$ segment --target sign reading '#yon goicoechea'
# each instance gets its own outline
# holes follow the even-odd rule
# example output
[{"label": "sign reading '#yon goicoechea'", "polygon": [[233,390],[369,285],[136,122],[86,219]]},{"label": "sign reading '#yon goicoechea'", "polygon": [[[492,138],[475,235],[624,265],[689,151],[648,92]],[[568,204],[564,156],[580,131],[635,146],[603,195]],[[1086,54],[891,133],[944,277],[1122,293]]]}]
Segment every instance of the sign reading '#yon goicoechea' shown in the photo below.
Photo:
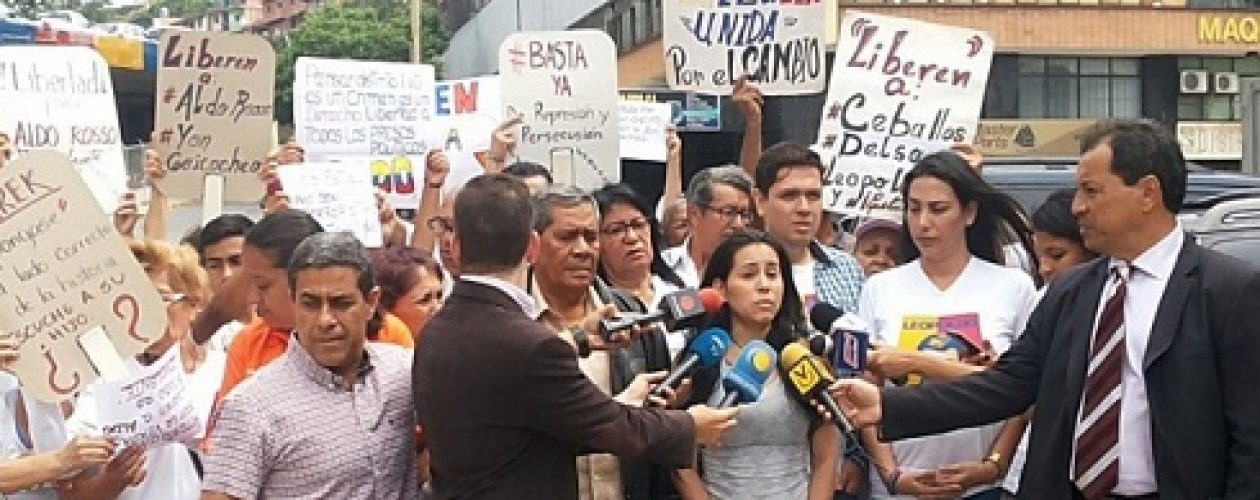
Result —
[{"label": "sign reading '#yon goicoechea'", "polygon": [[822,115],[816,147],[829,164],[824,181],[827,186],[824,208],[837,213],[898,219],[902,208],[901,183],[906,172],[924,156],[970,140],[975,135],[994,48],[993,39],[985,32],[855,11],[844,12],[830,86]]},{"label": "sign reading '#yon goicoechea'", "polygon": [[735,81],[747,74],[765,95],[801,95],[821,92],[825,85],[825,21],[828,11],[823,0],[665,0],[664,5],[664,24],[663,33],[667,84],[670,88],[722,95],[731,94]]},{"label": "sign reading '#yon goicoechea'", "polygon": [[267,155],[274,146],[273,119],[275,56],[270,44],[262,37],[240,34],[179,31],[165,34],[160,43],[154,145],[169,172],[157,185],[167,196],[178,199],[198,199],[202,196],[204,175],[217,174],[224,176],[224,198],[228,201],[257,201],[263,195],[263,187],[257,176]]}]

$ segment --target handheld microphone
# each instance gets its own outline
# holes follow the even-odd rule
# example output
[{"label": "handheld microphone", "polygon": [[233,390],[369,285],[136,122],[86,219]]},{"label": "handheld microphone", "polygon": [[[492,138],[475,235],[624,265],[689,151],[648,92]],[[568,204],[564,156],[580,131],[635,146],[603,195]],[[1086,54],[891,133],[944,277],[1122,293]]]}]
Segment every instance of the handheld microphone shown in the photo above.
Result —
[{"label": "handheld microphone", "polygon": [[858,442],[857,431],[827,389],[836,380],[823,361],[810,353],[808,349],[798,344],[789,344],[782,350],[779,361],[781,369],[785,372],[794,393],[808,404],[811,401],[817,401],[823,404],[832,416],[831,420],[850,442]]},{"label": "handheld microphone", "polygon": [[701,326],[708,315],[713,314],[720,310],[725,301],[720,293],[710,288],[700,289],[683,289],[662,297],[658,310],[650,313],[627,313],[617,318],[600,320],[600,334],[607,340],[614,334],[636,327],[642,327],[659,322],[663,323],[665,331],[670,331]]},{"label": "handheld microphone", "polygon": [[725,394],[717,407],[724,408],[734,405],[754,402],[758,400],[765,382],[773,370],[777,360],[777,355],[771,346],[762,340],[753,340],[746,345],[732,368],[723,378],[721,382]]},{"label": "handheld microphone", "polygon": [[665,389],[676,389],[683,379],[697,369],[714,367],[723,357],[732,344],[732,340],[726,330],[718,327],[712,327],[705,330],[695,337],[686,348],[686,353],[682,360],[651,393],[662,398],[666,396]]},{"label": "handheld microphone", "polygon": [[[809,315],[812,326],[824,334],[812,336],[810,340],[810,350],[813,354],[830,359],[840,376],[845,377],[855,376],[865,371],[867,367],[867,352],[870,346],[868,330],[864,322],[855,315],[845,313],[829,304],[819,302],[812,307]],[[831,349],[822,352],[814,347],[830,345]],[[829,344],[822,340],[815,340],[819,335],[831,339]]]}]

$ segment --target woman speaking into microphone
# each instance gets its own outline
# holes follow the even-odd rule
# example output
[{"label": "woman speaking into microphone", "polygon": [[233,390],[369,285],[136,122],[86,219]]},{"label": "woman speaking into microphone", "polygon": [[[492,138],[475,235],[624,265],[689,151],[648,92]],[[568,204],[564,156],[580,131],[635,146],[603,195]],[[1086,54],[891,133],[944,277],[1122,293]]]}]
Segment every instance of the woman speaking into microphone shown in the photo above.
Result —
[{"label": "woman speaking into microphone", "polygon": [[[699,452],[697,469],[677,469],[674,480],[685,500],[703,499],[768,498],[791,500],[830,500],[834,492],[836,466],[839,458],[837,429],[825,424],[789,393],[779,375],[771,370],[758,399],[741,405],[739,421],[726,435],[721,446],[704,448]],[[713,325],[728,330],[735,344],[717,367],[696,372],[691,403],[706,403],[715,406],[726,397],[721,379],[732,369],[748,342],[764,341],[776,352],[797,339],[805,317],[785,250],[765,233],[757,230],[742,230],[731,235],[715,250],[702,281],[704,287],[712,287],[724,295],[727,304],[715,318]]]}]

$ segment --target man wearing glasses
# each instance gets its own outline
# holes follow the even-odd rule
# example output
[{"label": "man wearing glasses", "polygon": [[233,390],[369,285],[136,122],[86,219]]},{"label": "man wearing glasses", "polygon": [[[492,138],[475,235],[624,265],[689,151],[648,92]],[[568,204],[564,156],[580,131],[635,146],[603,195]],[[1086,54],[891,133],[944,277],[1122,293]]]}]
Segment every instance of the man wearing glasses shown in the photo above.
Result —
[{"label": "man wearing glasses", "polygon": [[662,259],[683,281],[687,287],[699,288],[701,278],[713,252],[725,237],[750,223],[752,215],[752,181],[740,167],[724,166],[702,170],[693,177],[686,192],[687,208],[687,218],[691,227],[690,235],[681,246],[662,251]]}]

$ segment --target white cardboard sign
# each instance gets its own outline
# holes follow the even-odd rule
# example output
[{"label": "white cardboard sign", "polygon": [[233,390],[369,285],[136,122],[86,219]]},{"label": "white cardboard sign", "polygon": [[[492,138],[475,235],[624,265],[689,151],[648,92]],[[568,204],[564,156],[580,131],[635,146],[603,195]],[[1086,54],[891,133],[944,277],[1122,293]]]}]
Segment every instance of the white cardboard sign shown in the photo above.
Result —
[{"label": "white cardboard sign", "polygon": [[305,148],[308,159],[315,162],[335,162],[357,165],[372,172],[373,182],[385,191],[388,199],[395,208],[414,208],[418,205],[426,155],[437,139],[432,129],[435,101],[435,75],[432,65],[303,57],[297,60],[293,92],[294,120],[297,141]]},{"label": "white cardboard sign", "polygon": [[620,162],[616,48],[611,39],[602,31],[576,30],[560,32],[522,32],[509,35],[500,46],[499,61],[505,116],[521,115],[523,119],[518,138],[517,154],[521,159],[549,166],[555,182],[591,189],[620,181]]},{"label": "white cardboard sign", "polygon": [[722,95],[731,95],[735,81],[747,74],[765,95],[801,95],[822,92],[826,83],[825,21],[830,11],[823,0],[665,0],[663,39],[666,81],[671,89]]},{"label": "white cardboard sign", "polygon": [[375,200],[375,191],[370,172],[358,165],[342,163],[306,163],[308,164],[283,166],[277,169],[277,173],[293,208],[309,212],[328,232],[347,231],[352,233],[368,248],[380,248],[383,244],[383,236]]},{"label": "white cardboard sign", "polygon": [[435,147],[443,150],[450,161],[451,171],[447,178],[447,185],[459,185],[484,171],[476,154],[489,151],[493,130],[503,121],[500,78],[496,76],[484,76],[466,79],[439,81],[435,89],[435,117],[433,129],[437,134],[434,141]]},{"label": "white cardboard sign", "polygon": [[899,220],[903,204],[900,198],[901,182],[906,172],[924,156],[970,140],[976,133],[994,47],[993,37],[983,31],[847,10],[843,17],[829,92],[824,105],[816,148],[829,164],[824,180],[827,185],[824,208],[834,212]]},{"label": "white cardboard sign", "polygon": [[672,114],[672,106],[667,103],[656,103],[621,101],[619,105],[621,152],[623,158],[659,162],[665,162],[667,157],[666,136],[666,129],[670,122]]},{"label": "white cardboard sign", "polygon": [[113,213],[127,188],[127,177],[113,87],[108,65],[96,51],[88,47],[5,46],[0,49],[0,131],[8,135],[17,155],[30,151],[51,150],[67,154],[105,213]]},{"label": "white cardboard sign", "polygon": [[83,179],[78,176],[67,156],[46,149],[21,156],[0,171],[0,184],[6,197],[0,208],[0,278],[0,336],[17,342],[19,357],[12,368],[27,389],[42,401],[55,402],[70,398],[107,369],[106,362],[134,355],[163,337],[167,320],[165,304],[109,219],[95,203]]}]

